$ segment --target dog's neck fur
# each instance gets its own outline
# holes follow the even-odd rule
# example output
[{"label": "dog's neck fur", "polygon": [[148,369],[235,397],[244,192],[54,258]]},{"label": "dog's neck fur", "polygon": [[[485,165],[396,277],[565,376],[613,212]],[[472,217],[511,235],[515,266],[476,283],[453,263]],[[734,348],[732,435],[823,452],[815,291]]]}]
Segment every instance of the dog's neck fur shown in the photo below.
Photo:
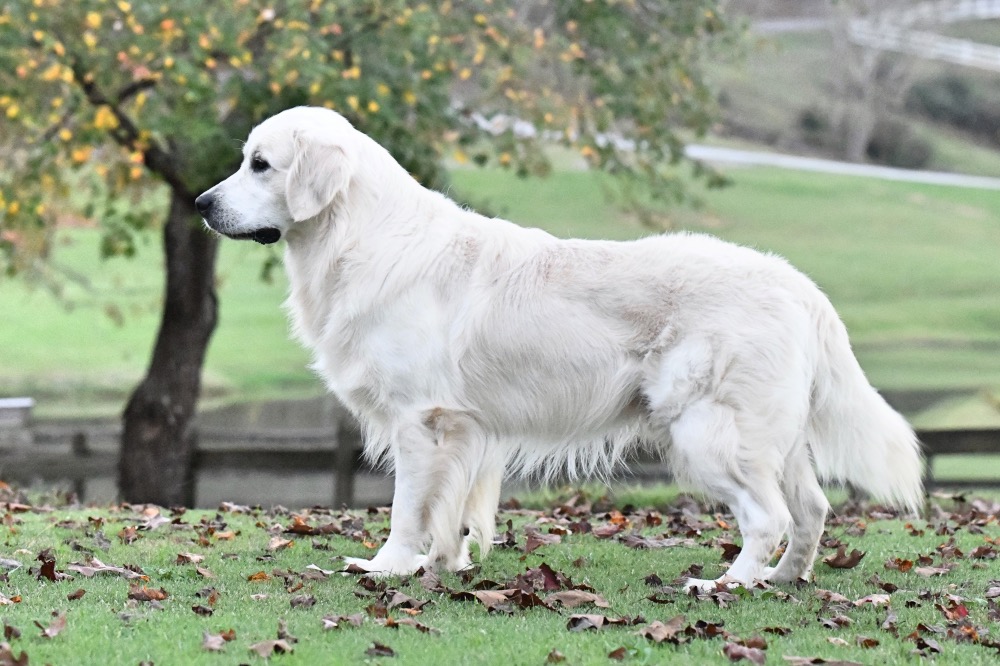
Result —
[{"label": "dog's neck fur", "polygon": [[[294,335],[306,345],[312,348],[320,338],[336,303],[328,297],[331,293],[351,289],[351,276],[364,273],[348,269],[369,263],[379,251],[380,239],[389,234],[421,233],[426,227],[425,221],[444,205],[459,207],[444,196],[421,187],[380,145],[364,136],[362,154],[348,187],[336,195],[332,203],[314,218],[295,223],[286,235],[285,264],[291,291],[285,305],[292,318]],[[325,261],[315,261],[321,255]]]}]

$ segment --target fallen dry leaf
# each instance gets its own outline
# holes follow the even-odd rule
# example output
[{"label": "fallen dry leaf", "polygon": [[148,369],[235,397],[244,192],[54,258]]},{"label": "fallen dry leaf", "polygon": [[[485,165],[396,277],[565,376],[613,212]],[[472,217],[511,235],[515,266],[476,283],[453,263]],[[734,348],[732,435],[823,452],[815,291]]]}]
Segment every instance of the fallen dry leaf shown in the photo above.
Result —
[{"label": "fallen dry leaf", "polygon": [[128,598],[141,602],[156,601],[161,601],[166,599],[169,595],[165,589],[161,588],[158,590],[136,584],[132,584],[129,589]]},{"label": "fallen dry leaf", "polygon": [[34,623],[38,628],[42,630],[41,637],[50,639],[55,637],[66,628],[67,621],[65,612],[60,614],[55,614],[53,620],[47,627],[36,621]]},{"label": "fallen dry leaf", "polygon": [[623,661],[626,657],[628,653],[627,649],[624,647],[620,647],[608,653],[608,658],[612,660],[619,661]]},{"label": "fallen dry leaf", "polygon": [[891,599],[889,594],[871,594],[857,600],[852,603],[858,607],[868,604],[875,606],[887,605],[890,603]]},{"label": "fallen dry leaf", "polygon": [[261,657],[267,659],[274,653],[281,654],[290,653],[294,650],[291,645],[285,640],[280,639],[276,640],[267,640],[256,643],[249,646],[250,651],[257,653]]},{"label": "fallen dry leaf", "polygon": [[202,649],[209,651],[218,651],[222,650],[225,644],[226,640],[221,634],[211,634],[208,632],[204,632],[203,635]]},{"label": "fallen dry leaf", "polygon": [[203,555],[195,554],[196,553],[182,552],[184,553],[178,553],[174,564],[199,564],[203,562],[205,558]]},{"label": "fallen dry leaf", "polygon": [[279,536],[274,536],[270,539],[266,549],[269,552],[273,552],[291,547],[294,543],[294,540],[285,539]]},{"label": "fallen dry leaf", "polygon": [[67,566],[67,570],[79,573],[84,576],[89,578],[99,574],[110,574],[122,577],[127,580],[141,579],[142,580],[149,581],[149,577],[127,568],[111,566],[105,564],[96,558],[92,558],[88,564],[73,563]]},{"label": "fallen dry leaf", "polygon": [[679,615],[664,623],[659,621],[655,621],[644,627],[637,632],[641,636],[658,643],[666,642],[676,644],[680,643],[679,635],[684,633],[685,623],[685,616]]},{"label": "fallen dry leaf", "polygon": [[846,554],[846,547],[842,543],[837,549],[835,554],[823,558],[823,562],[832,568],[841,569],[850,569],[856,567],[865,555],[865,553],[856,549],[852,550],[850,554]]},{"label": "fallen dry leaf", "polygon": [[251,582],[257,582],[266,581],[271,579],[270,575],[263,571],[259,571],[255,573],[248,576],[247,580]]},{"label": "fallen dry leaf", "polygon": [[84,595],[86,591],[80,588],[66,596],[69,601],[73,601],[81,599]]},{"label": "fallen dry leaf", "polygon": [[560,651],[556,649],[552,649],[548,654],[546,658],[546,663],[550,663],[552,664],[566,662],[566,657]]},{"label": "fallen dry leaf", "polygon": [[395,653],[390,646],[375,642],[365,651],[365,655],[372,657],[396,657]]},{"label": "fallen dry leaf", "polygon": [[12,647],[7,643],[2,643],[0,646],[0,665],[5,666],[28,666],[29,662],[28,656],[26,652],[22,650],[20,654],[15,657]]},{"label": "fallen dry leaf", "polygon": [[557,603],[562,605],[567,608],[573,608],[585,604],[591,604],[600,608],[608,608],[611,606],[604,597],[598,594],[581,590],[567,590],[549,594],[544,600],[546,605],[551,606]]},{"label": "fallen dry leaf", "polygon": [[766,663],[766,653],[762,650],[757,648],[744,646],[737,643],[728,642],[723,645],[723,653],[731,661],[740,661],[745,659],[750,661],[755,664],[762,665]]},{"label": "fallen dry leaf", "polygon": [[337,629],[347,625],[355,627],[361,626],[364,620],[364,615],[361,613],[350,615],[325,616],[322,620],[324,630]]}]

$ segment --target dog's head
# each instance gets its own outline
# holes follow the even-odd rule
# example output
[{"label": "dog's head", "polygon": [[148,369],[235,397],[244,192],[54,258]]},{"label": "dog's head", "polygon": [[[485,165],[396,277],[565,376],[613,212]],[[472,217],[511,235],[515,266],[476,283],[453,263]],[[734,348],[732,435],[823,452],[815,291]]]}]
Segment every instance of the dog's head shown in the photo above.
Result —
[{"label": "dog's head", "polygon": [[357,159],[357,133],[347,120],[332,110],[314,107],[297,107],[274,115],[253,129],[244,146],[242,164],[236,173],[197,197],[195,206],[211,229],[230,238],[252,240],[264,244],[276,243],[296,223],[316,217],[334,202],[336,195],[348,187]]}]

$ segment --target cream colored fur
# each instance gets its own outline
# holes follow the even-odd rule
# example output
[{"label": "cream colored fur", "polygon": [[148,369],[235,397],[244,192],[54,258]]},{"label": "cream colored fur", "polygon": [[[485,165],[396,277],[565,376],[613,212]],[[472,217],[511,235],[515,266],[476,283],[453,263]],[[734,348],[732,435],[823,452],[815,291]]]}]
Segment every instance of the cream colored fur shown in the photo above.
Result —
[{"label": "cream colored fur", "polygon": [[[407,574],[424,565],[455,570],[470,564],[468,540],[477,540],[483,557],[491,544],[502,478],[510,473],[593,475],[607,473],[631,447],[646,446],[667,461],[679,481],[732,507],[743,536],[743,549],[722,581],[746,583],[763,578],[786,581],[809,576],[828,506],[814,470],[822,477],[855,483],[879,499],[916,511],[922,500],[920,452],[912,430],[871,387],[851,351],[845,329],[821,290],[784,260],[700,234],[669,234],[628,242],[566,240],[477,214],[418,184],[381,147],[333,111],[297,107],[268,119],[248,136],[242,169],[198,199],[207,222],[215,230],[233,237],[275,229],[287,243],[285,258],[291,289],[287,305],[297,338],[312,351],[316,371],[365,426],[367,455],[390,464],[396,477],[390,536],[372,560],[349,560],[375,574]],[[791,540],[776,568],[767,567],[785,533]],[[695,581],[690,584],[711,587],[716,581]]]}]

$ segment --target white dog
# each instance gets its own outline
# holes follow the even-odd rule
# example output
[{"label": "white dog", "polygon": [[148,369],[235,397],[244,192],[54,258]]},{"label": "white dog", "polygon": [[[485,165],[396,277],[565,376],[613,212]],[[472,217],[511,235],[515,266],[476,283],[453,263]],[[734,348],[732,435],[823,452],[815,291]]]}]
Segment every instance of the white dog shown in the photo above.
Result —
[{"label": "white dog", "polygon": [[[883,500],[916,512],[922,502],[921,459],[914,432],[868,383],[851,350],[844,325],[817,286],[783,260],[703,235],[670,234],[629,242],[567,240],[474,213],[421,186],[382,148],[335,112],[319,108],[293,108],[264,121],[248,136],[241,170],[197,198],[197,207],[211,229],[232,238],[287,242],[285,261],[290,281],[289,309],[296,335],[314,354],[314,368],[365,426],[367,456],[390,461],[396,476],[389,538],[372,560],[348,559],[373,574],[408,574],[424,566],[458,570],[470,564],[468,541],[478,541],[481,556],[490,548],[502,479],[507,472],[605,474],[633,447],[648,447],[669,463],[678,481],[732,507],[743,536],[743,548],[721,583],[808,579],[829,505],[816,477],[848,481]],[[767,567],[785,533],[790,540],[776,567]],[[712,589],[717,581],[691,580],[689,585]]]}]

